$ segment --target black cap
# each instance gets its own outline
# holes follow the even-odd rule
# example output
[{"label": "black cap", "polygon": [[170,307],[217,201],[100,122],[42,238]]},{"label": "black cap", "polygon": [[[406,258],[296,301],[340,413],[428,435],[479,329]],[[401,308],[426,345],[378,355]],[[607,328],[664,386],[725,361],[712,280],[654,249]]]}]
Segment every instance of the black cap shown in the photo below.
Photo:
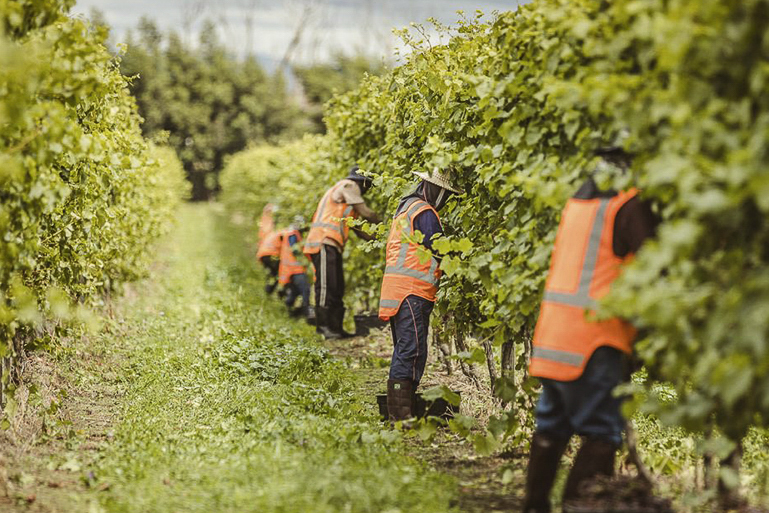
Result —
[{"label": "black cap", "polygon": [[371,178],[363,175],[359,173],[359,166],[356,164],[351,167],[348,175],[347,179],[353,180],[359,182],[361,187],[364,192],[370,188],[373,182]]}]

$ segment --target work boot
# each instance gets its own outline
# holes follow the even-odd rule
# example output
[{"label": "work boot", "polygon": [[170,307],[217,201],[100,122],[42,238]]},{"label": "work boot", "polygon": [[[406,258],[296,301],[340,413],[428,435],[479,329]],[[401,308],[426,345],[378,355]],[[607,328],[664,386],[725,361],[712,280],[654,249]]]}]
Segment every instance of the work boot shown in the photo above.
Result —
[{"label": "work boot", "polygon": [[327,326],[332,336],[325,338],[341,339],[354,337],[354,334],[347,332],[343,328],[343,323],[345,311],[345,307],[334,307],[328,309],[328,315]]},{"label": "work boot", "polygon": [[524,501],[523,513],[550,513],[551,507],[549,496],[554,482],[561,457],[568,443],[568,439],[560,439],[544,433],[535,433],[531,443],[525,490],[526,494]]},{"label": "work boot", "polygon": [[387,386],[387,401],[388,413],[390,422],[403,421],[413,417],[415,393],[412,380],[400,380],[388,379]]},{"label": "work boot", "polygon": [[316,325],[316,314],[315,309],[312,305],[308,305],[306,308],[306,314],[305,319],[308,324],[312,325]]},{"label": "work boot", "polygon": [[295,318],[302,317],[306,317],[307,315],[307,307],[303,306],[298,306],[296,307],[289,307],[289,316]]},{"label": "work boot", "polygon": [[323,328],[327,326],[328,318],[328,307],[316,306],[315,311],[315,319],[316,333],[323,334]]},{"label": "work boot", "polygon": [[614,476],[614,470],[615,454],[617,449],[617,445],[606,440],[583,437],[582,444],[577,454],[573,465],[566,482],[563,498],[563,502],[579,500],[582,486],[597,476]]}]

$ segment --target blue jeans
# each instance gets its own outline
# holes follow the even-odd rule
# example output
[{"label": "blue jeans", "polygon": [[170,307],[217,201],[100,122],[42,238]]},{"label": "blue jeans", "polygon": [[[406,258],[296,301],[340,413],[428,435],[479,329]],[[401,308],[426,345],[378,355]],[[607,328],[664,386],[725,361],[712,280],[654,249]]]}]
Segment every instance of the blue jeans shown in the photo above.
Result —
[{"label": "blue jeans", "polygon": [[620,412],[622,398],[613,397],[612,392],[615,387],[627,379],[625,356],[621,351],[610,347],[601,347],[594,352],[587,364],[582,376],[575,381],[565,382],[541,378],[543,389],[536,408],[536,431],[561,439],[569,439],[573,434],[601,439],[620,445],[625,422]]},{"label": "blue jeans", "polygon": [[309,297],[310,291],[308,282],[305,274],[298,274],[291,276],[291,280],[287,287],[287,294],[285,300],[285,304],[291,309],[299,296],[302,298],[301,307],[305,308],[309,306]]},{"label": "blue jeans", "polygon": [[414,389],[419,384],[425,369],[427,358],[427,341],[430,315],[433,309],[434,303],[420,297],[410,295],[405,298],[395,316],[390,319],[391,329],[394,346],[390,369],[389,378],[396,380],[411,380],[414,384]]}]

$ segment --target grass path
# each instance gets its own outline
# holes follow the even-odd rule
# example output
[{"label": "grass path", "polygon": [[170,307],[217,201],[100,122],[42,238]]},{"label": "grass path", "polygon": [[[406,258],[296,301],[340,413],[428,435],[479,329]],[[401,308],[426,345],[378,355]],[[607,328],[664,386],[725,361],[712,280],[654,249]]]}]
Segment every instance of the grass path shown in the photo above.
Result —
[{"label": "grass path", "polygon": [[[29,478],[19,479],[15,501],[6,505],[15,511],[154,512],[452,512],[457,488],[455,480],[408,456],[409,448],[399,433],[385,428],[378,420],[374,406],[350,370],[323,347],[308,325],[288,323],[277,302],[266,300],[242,235],[210,205],[190,205],[183,208],[177,230],[158,253],[158,267],[151,277],[114,304],[114,314],[104,330],[88,342],[100,363],[89,368],[72,357],[77,376],[71,376],[75,390],[91,381],[90,392],[102,397],[101,412],[75,411],[75,432],[52,445],[54,454],[37,453],[38,463],[27,462]],[[72,449],[70,465],[60,463],[68,448]],[[94,416],[114,421],[101,424]]]},{"label": "grass path", "polygon": [[454,494],[453,481],[406,457],[398,433],[383,429],[376,421],[374,411],[357,392],[347,370],[321,347],[308,327],[287,325],[276,304],[266,301],[240,238],[208,205],[186,206],[177,232],[161,258],[165,268],[157,274],[160,281],[141,291],[126,313],[125,365],[120,370],[125,396],[114,438],[95,464],[94,493],[99,509],[112,512],[215,512],[448,511]]},{"label": "grass path", "polygon": [[[100,334],[69,341],[54,359],[42,352],[32,356],[31,382],[45,383],[42,403],[57,397],[62,409],[37,418],[30,407],[27,426],[17,426],[15,442],[0,448],[0,511],[39,513],[334,512],[470,512],[513,511],[519,504],[520,467],[514,483],[501,484],[501,468],[509,463],[498,457],[478,458],[468,445],[446,431],[429,444],[403,435],[380,422],[373,398],[387,379],[381,355],[388,351],[383,335],[324,346],[310,326],[289,320],[278,300],[266,297],[244,233],[212,205],[185,205],[174,233],[160,246],[151,278],[130,287],[125,295],[111,302]],[[360,360],[376,363],[361,369]]]}]

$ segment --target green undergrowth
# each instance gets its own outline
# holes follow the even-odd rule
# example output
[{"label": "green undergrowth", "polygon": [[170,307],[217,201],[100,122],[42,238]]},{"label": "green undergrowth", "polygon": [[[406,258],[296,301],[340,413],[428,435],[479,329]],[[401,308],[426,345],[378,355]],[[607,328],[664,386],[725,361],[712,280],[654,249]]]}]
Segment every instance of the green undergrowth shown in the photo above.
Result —
[{"label": "green undergrowth", "polygon": [[211,205],[196,205],[183,208],[181,221],[154,280],[141,288],[126,317],[125,340],[118,341],[126,363],[121,371],[126,394],[114,441],[95,465],[92,501],[92,509],[119,512],[310,512],[441,512],[450,511],[456,487],[450,479],[407,457],[398,432],[387,429],[377,420],[372,397],[363,396],[349,370],[330,356],[308,326],[289,321],[276,301],[266,300],[245,236]]}]

